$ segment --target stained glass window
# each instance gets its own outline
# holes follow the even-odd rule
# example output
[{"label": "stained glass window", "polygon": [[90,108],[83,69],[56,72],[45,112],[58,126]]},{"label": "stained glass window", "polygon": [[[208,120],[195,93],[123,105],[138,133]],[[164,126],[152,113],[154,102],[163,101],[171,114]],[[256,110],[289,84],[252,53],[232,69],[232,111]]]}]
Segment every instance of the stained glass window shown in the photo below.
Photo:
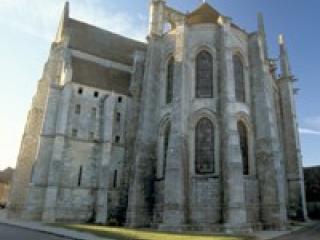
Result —
[{"label": "stained glass window", "polygon": [[195,165],[196,173],[199,174],[203,174],[214,173],[215,169],[214,168],[214,128],[212,123],[209,119],[205,118],[203,118],[197,123],[195,131]]},{"label": "stained glass window", "polygon": [[212,57],[210,53],[206,51],[202,51],[197,55],[196,60],[196,98],[212,98],[213,96],[213,61]]},{"label": "stained glass window", "polygon": [[241,153],[243,164],[243,174],[245,175],[249,175],[249,165],[248,142],[248,138],[247,129],[244,123],[240,121],[238,123],[238,130],[239,134],[240,146]]},{"label": "stained glass window", "polygon": [[245,91],[244,72],[244,67],[241,59],[238,55],[234,55],[233,58],[234,73],[235,85],[235,90],[236,100],[240,102],[245,102]]},{"label": "stained glass window", "polygon": [[174,59],[172,56],[168,62],[167,69],[167,76],[166,96],[166,103],[168,104],[172,102],[173,94],[173,88],[174,70]]},{"label": "stained glass window", "polygon": [[164,134],[163,147],[163,176],[165,176],[166,165],[167,161],[169,145],[169,140],[171,127],[169,123],[166,127]]}]

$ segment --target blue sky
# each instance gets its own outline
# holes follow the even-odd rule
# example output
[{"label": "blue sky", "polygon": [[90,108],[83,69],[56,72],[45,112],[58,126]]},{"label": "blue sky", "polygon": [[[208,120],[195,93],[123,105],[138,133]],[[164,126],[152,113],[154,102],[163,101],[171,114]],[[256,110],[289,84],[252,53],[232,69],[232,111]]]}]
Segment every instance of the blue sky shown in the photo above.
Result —
[{"label": "blue sky", "polygon": [[[0,106],[0,170],[8,166],[14,167],[18,152],[25,122],[38,79],[41,77],[43,67],[48,55],[50,45],[54,37],[65,0],[0,0],[0,49],[1,83]],[[282,32],[286,38],[293,72],[300,79],[296,86],[301,89],[299,94],[296,98],[301,137],[304,166],[320,165],[319,151],[320,147],[320,81],[319,77],[320,65],[320,29],[317,25],[320,21],[320,0],[207,0],[223,14],[232,17],[233,21],[249,32],[256,30],[256,13],[260,11],[264,14],[270,52],[271,57],[278,57],[277,35]],[[147,32],[148,14],[148,0],[71,0],[71,17],[75,18],[136,39],[144,40]],[[202,0],[167,0],[169,5],[181,11],[191,11],[200,4]]]}]

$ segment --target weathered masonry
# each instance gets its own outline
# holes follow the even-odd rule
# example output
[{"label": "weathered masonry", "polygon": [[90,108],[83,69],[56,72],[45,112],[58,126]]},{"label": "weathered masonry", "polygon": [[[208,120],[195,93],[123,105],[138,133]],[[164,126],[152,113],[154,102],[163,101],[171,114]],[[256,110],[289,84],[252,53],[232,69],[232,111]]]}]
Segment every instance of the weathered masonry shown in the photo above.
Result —
[{"label": "weathered masonry", "polygon": [[147,43],[138,42],[89,25],[70,18],[67,4],[29,115],[22,143],[9,204],[9,216],[21,216],[27,219],[40,219],[46,222],[68,221],[105,223],[116,222],[133,227],[152,227],[167,230],[200,230],[247,231],[264,228],[284,229],[289,219],[305,220],[306,212],[301,155],[295,109],[293,79],[284,38],[280,34],[280,71],[277,62],[269,58],[262,14],[258,19],[258,28],[256,32],[248,33],[205,2],[191,13],[182,13],[167,6],[165,0],[152,0],[150,6],[150,27]]}]

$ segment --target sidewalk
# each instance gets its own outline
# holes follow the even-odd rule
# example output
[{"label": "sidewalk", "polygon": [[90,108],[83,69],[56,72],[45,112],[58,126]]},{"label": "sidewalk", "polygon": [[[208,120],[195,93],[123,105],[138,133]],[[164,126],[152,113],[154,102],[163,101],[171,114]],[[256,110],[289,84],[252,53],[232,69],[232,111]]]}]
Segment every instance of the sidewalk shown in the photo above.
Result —
[{"label": "sidewalk", "polygon": [[[258,240],[271,240],[275,238],[280,237],[291,233],[293,232],[288,230],[286,231],[261,231],[255,232],[254,231],[253,236],[257,237]],[[299,227],[296,231],[301,229],[301,227]]]},{"label": "sidewalk", "polygon": [[59,237],[61,237],[72,240],[111,240],[113,239],[101,238],[96,236],[92,234],[86,233],[76,232],[78,231],[67,230],[62,228],[58,228],[45,225],[39,222],[26,222],[19,220],[9,220],[5,218],[5,212],[2,210],[0,210],[0,224],[4,224],[12,226],[14,226],[26,229],[40,232],[52,235]]},{"label": "sidewalk", "polygon": [[287,235],[301,230],[307,227],[314,225],[314,223],[312,222],[309,222],[305,223],[301,223],[300,225],[296,226],[290,226],[288,230],[278,231],[261,231],[255,232],[251,235],[256,236],[258,240],[270,240]]},{"label": "sidewalk", "polygon": [[[48,226],[42,223],[38,222],[26,222],[19,220],[9,220],[5,218],[5,214],[3,210],[0,210],[0,224],[5,224],[22,228],[41,232],[53,235],[60,237],[63,237],[67,239],[80,240],[113,240],[110,239],[98,237],[92,234],[79,232],[55,227]],[[315,223],[309,222],[308,223],[302,224],[298,226],[290,226],[290,229],[285,231],[260,231],[252,233],[251,236],[257,237],[257,240],[269,240],[289,234],[300,230],[306,227],[313,225]]]}]

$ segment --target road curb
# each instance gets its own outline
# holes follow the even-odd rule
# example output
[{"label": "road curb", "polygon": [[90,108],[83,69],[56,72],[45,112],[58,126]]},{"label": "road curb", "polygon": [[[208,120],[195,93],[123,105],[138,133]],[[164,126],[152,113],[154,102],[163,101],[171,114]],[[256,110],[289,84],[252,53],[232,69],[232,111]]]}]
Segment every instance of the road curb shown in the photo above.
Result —
[{"label": "road curb", "polygon": [[[11,221],[3,220],[5,219],[0,219],[0,224],[1,224],[13,227],[21,228],[27,230],[48,234],[54,236],[72,240],[112,240],[110,239],[102,238],[92,234],[88,233],[84,233],[70,230],[62,228],[59,228],[47,226],[41,226],[41,225],[38,227],[30,226],[30,224],[25,224]],[[77,235],[84,235],[82,236],[75,236]],[[66,232],[64,233],[60,232],[62,231]],[[40,223],[34,223],[37,224],[42,224]]]},{"label": "road curb", "polygon": [[84,240],[85,239],[75,238],[73,237],[70,239],[70,237],[63,234],[55,233],[50,231],[50,232],[45,230],[37,229],[29,227],[19,225],[11,223],[4,222],[0,221],[0,224],[5,225],[12,227],[20,228],[23,229],[32,231],[37,232],[44,233],[58,237],[66,238],[71,240]]},{"label": "road curb", "polygon": [[300,227],[300,228],[293,230],[288,233],[284,234],[280,236],[278,236],[274,238],[268,239],[271,240],[277,240],[287,236],[291,235],[295,233],[300,233],[304,232],[313,227],[317,224],[317,222],[313,222],[311,221],[306,223],[305,224],[305,225]]},{"label": "road curb", "polygon": [[292,226],[288,226],[288,229],[280,231],[274,230],[275,231],[271,230],[258,231],[253,233],[252,236],[256,237],[257,240],[276,240],[280,238],[294,233],[298,231],[304,231],[304,230],[317,224],[316,222],[306,222],[308,223],[299,224],[295,226],[291,225]]}]

